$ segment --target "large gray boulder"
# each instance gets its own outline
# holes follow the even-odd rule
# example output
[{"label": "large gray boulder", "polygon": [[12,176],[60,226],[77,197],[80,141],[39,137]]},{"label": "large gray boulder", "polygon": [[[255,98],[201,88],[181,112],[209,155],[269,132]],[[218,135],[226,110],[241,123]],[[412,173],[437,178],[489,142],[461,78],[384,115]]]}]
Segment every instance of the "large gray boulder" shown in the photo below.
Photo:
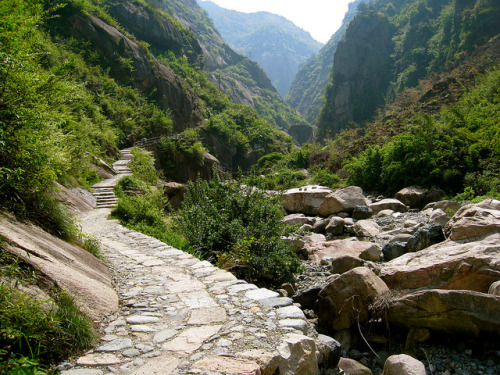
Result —
[{"label": "large gray boulder", "polygon": [[474,240],[488,235],[492,233],[500,233],[500,201],[489,199],[477,204],[473,204],[465,206],[458,210],[456,214],[449,220],[444,229],[446,236],[455,241]]},{"label": "large gray boulder", "polygon": [[342,212],[346,212],[350,213],[359,205],[368,205],[369,203],[360,187],[352,186],[335,191],[326,196],[319,209],[319,214],[323,216],[328,216]]},{"label": "large gray boulder", "polygon": [[465,290],[472,290],[486,293],[492,283],[500,279],[500,234],[496,233],[489,236],[480,241],[469,243],[460,243],[448,240],[415,253],[407,253],[383,265],[380,272],[380,276],[391,289],[407,289],[430,288]]},{"label": "large gray boulder", "polygon": [[441,290],[435,289],[415,292],[393,300],[388,310],[388,318],[392,323],[409,328],[423,327],[439,333],[477,337],[483,335],[500,335],[500,321],[499,317],[500,305],[500,296],[464,290]]},{"label": "large gray boulder", "polygon": [[353,324],[358,321],[363,323],[369,316],[368,307],[377,297],[390,293],[387,285],[369,269],[364,267],[357,267],[341,275],[333,280],[319,293],[318,300],[315,310],[318,316],[320,325],[332,331],[338,331],[349,328]]},{"label": "large gray boulder", "polygon": [[281,195],[280,200],[285,210],[290,213],[302,213],[308,215],[317,215],[325,197],[333,192],[325,187],[314,185],[310,185],[304,187],[287,190]]},{"label": "large gray boulder", "polygon": [[373,243],[365,241],[358,241],[354,239],[344,239],[342,240],[337,240],[325,242],[319,242],[314,245],[312,244],[306,244],[308,247],[309,257],[313,263],[320,264],[322,259],[327,258],[331,258],[335,259],[342,256],[349,255],[360,257],[361,254],[368,249],[377,245]]}]

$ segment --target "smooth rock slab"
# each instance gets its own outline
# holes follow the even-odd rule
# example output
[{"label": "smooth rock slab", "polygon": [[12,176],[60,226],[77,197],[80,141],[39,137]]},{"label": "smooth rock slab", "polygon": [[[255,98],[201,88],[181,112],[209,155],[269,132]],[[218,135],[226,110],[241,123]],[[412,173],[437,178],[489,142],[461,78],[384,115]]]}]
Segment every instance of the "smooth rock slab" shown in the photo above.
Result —
[{"label": "smooth rock slab", "polygon": [[305,320],[306,318],[303,312],[299,307],[295,306],[286,306],[288,307],[283,307],[276,310],[276,312],[279,318],[284,319],[301,319]]},{"label": "smooth rock slab", "polygon": [[104,345],[100,346],[95,350],[98,352],[114,352],[124,350],[132,347],[132,340],[128,338],[120,338],[115,340],[114,340]]},{"label": "smooth rock slab", "polygon": [[182,332],[174,339],[166,343],[162,346],[163,350],[177,352],[185,353],[189,354],[200,348],[203,343],[212,336],[216,334],[222,327],[220,324],[215,326],[207,326],[197,327],[191,328]]},{"label": "smooth rock slab", "polygon": [[112,354],[107,353],[99,354],[94,353],[81,357],[77,360],[76,364],[80,366],[106,366],[113,365],[121,363],[121,360],[116,356]]},{"label": "smooth rock slab", "polygon": [[181,363],[182,359],[177,356],[173,354],[167,354],[163,353],[161,356],[153,358],[148,360],[148,362],[141,367],[136,371],[131,373],[134,375],[160,375],[171,374],[178,366]]},{"label": "smooth rock slab", "polygon": [[191,370],[204,370],[215,371],[219,373],[241,375],[261,375],[260,365],[255,362],[246,359],[242,359],[225,357],[207,357],[200,360],[193,364]]},{"label": "smooth rock slab", "polygon": [[271,291],[265,288],[259,288],[261,289],[251,290],[245,293],[245,297],[246,297],[253,300],[261,300],[271,298],[279,297],[279,293]]},{"label": "smooth rock slab", "polygon": [[139,316],[135,316],[127,317],[126,320],[128,324],[135,324],[133,325],[140,324],[157,323],[160,319],[157,317],[141,315],[137,315]]},{"label": "smooth rock slab", "polygon": [[285,297],[275,297],[277,298],[272,298],[264,299],[259,301],[260,304],[269,307],[282,307],[287,306],[293,304],[293,300],[291,298]]},{"label": "smooth rock slab", "polygon": [[192,325],[202,325],[218,323],[222,323],[227,320],[226,311],[224,308],[218,307],[214,307],[212,308],[208,308],[193,310],[187,324]]},{"label": "smooth rock slab", "polygon": [[171,338],[175,336],[178,332],[177,330],[173,329],[166,329],[159,332],[154,335],[153,342],[158,343],[162,343]]},{"label": "smooth rock slab", "polygon": [[284,319],[279,321],[280,326],[292,328],[298,331],[300,331],[304,333],[304,334],[307,333],[308,327],[308,325],[306,321],[301,319]]},{"label": "smooth rock slab", "polygon": [[130,327],[132,332],[154,332],[157,331],[153,328],[146,325],[133,325]]},{"label": "smooth rock slab", "polygon": [[72,370],[63,371],[62,370],[61,375],[103,375],[103,371],[99,370],[91,369],[70,369]]}]

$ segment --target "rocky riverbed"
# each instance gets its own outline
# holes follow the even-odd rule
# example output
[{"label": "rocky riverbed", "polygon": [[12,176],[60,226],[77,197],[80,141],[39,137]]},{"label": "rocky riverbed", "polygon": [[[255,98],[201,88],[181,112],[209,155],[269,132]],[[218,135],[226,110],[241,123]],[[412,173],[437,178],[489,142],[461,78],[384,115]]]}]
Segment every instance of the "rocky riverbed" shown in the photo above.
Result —
[{"label": "rocky riverbed", "polygon": [[[409,353],[426,367],[421,373],[450,375],[459,374],[500,374],[500,351],[497,344],[500,332],[500,201],[488,200],[478,204],[464,205],[450,201],[424,202],[437,193],[411,188],[400,192],[397,199],[366,197],[359,188],[353,187],[332,192],[325,188],[311,186],[284,192],[282,202],[289,215],[285,217],[284,222],[301,226],[304,235],[291,239],[296,251],[304,260],[307,272],[299,277],[295,286],[284,285],[282,293],[290,296],[301,305],[306,315],[317,327],[318,331],[332,336],[342,344],[342,356],[350,359],[338,364],[346,373],[381,374],[388,355]],[[354,371],[351,367],[360,365],[360,369]],[[420,200],[414,197],[420,193]]]}]

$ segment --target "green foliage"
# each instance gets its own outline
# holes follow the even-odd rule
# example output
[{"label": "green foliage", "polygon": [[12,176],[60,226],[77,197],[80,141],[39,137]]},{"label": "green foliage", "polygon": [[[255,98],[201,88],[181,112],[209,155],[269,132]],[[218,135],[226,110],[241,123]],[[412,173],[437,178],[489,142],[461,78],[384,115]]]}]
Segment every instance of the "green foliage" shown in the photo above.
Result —
[{"label": "green foliage", "polygon": [[[159,181],[161,176],[158,172],[155,167],[155,162],[153,156],[148,151],[141,149],[137,148],[133,148],[131,152],[133,156],[133,159],[129,166],[134,175],[136,179],[141,181],[148,185],[155,186]],[[125,180],[126,182],[131,180]]]},{"label": "green foliage", "polygon": [[498,162],[500,158],[500,109],[500,70],[497,68],[485,76],[476,88],[465,94],[452,109],[445,110],[439,115],[432,117],[419,115],[413,118],[406,130],[381,147],[371,146],[357,158],[353,158],[346,166],[350,173],[348,182],[360,186],[370,191],[393,193],[405,186],[416,184],[430,187],[434,185],[456,193],[466,188],[464,197],[488,194],[495,195],[500,191],[500,166]]},{"label": "green foliage", "polygon": [[338,188],[341,182],[340,178],[329,170],[325,168],[316,168],[313,172],[310,181],[311,183],[320,185],[328,187],[332,189]]},{"label": "green foliage", "polygon": [[[0,287],[0,348],[9,348],[0,353],[1,370],[12,371],[17,367],[34,370],[39,362],[49,363],[62,360],[72,353],[84,351],[90,347],[97,339],[90,319],[82,314],[77,308],[72,298],[62,292],[55,295],[53,300],[42,301],[12,288],[3,283]],[[14,360],[8,359],[13,356]]]},{"label": "green foliage", "polygon": [[189,185],[182,208],[176,220],[181,231],[185,237],[190,251],[212,261],[218,261],[221,266],[250,281],[264,282],[278,285],[283,282],[293,280],[293,273],[300,270],[300,263],[281,236],[287,234],[287,229],[279,220],[284,216],[277,198],[269,198],[259,189],[244,188],[235,182],[221,181],[218,177],[209,182],[200,179]]}]

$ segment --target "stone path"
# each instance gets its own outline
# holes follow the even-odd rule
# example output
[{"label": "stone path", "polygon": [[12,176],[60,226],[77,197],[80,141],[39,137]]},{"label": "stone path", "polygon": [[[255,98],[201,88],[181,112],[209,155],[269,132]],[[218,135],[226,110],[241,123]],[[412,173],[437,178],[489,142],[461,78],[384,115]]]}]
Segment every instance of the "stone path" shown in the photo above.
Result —
[{"label": "stone path", "polygon": [[[119,311],[102,322],[104,333],[100,344],[96,349],[77,359],[74,367],[61,373],[65,375],[147,374],[272,374],[279,367],[282,374],[293,374],[308,360],[312,375],[316,373],[317,366],[314,340],[303,334],[316,335],[300,308],[292,305],[292,299],[279,297],[278,293],[238,280],[231,274],[146,235],[124,228],[115,220],[109,220],[110,208],[97,208],[80,216],[83,231],[96,236],[101,242],[104,253],[115,275],[116,288],[120,299]],[[105,186],[117,183],[115,178],[100,184]]]},{"label": "stone path", "polygon": [[118,200],[113,190],[116,184],[123,176],[133,174],[127,164],[132,160],[131,148],[121,150],[121,159],[114,163],[112,167],[116,174],[114,177],[100,182],[91,187],[91,191],[96,200],[96,208],[111,208],[116,207]]}]

